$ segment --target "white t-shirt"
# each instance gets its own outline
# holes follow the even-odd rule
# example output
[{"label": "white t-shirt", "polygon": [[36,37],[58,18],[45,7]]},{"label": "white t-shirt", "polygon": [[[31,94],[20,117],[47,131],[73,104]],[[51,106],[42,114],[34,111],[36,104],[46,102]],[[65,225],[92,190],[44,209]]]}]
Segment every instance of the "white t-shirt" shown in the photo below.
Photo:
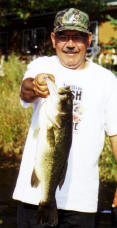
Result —
[{"label": "white t-shirt", "polygon": [[[80,70],[75,70],[66,68],[61,65],[57,56],[53,56],[51,57],[40,57],[30,63],[26,72],[23,78],[34,77],[40,73],[49,73],[54,75],[57,86],[70,85],[74,95],[73,122],[73,138],[69,158],[67,171],[65,180],[61,190],[57,187],[56,196],[58,210],[59,209],[80,211],[83,212],[97,212],[98,192],[99,179],[98,160],[104,144],[105,130],[109,136],[117,134],[117,81],[114,75],[108,70],[92,62],[91,61],[87,68]],[[37,126],[37,122],[39,115],[40,104],[44,101],[39,97],[33,105],[33,113],[31,125],[28,134],[25,146],[20,169],[15,189],[13,194],[13,198],[20,201],[36,205],[38,205],[40,200],[40,185],[36,188],[31,187],[31,177],[34,164],[34,160],[36,149],[36,140],[33,136],[34,131]],[[29,104],[23,101],[21,103],[25,108],[29,106]]]}]

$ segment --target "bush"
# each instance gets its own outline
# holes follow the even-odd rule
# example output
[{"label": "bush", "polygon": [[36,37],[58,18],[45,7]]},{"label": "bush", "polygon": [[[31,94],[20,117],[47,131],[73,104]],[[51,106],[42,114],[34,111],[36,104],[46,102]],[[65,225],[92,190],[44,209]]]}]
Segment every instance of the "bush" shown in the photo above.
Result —
[{"label": "bush", "polygon": [[101,154],[99,161],[100,174],[100,178],[102,182],[113,182],[113,181],[117,182],[117,165],[114,159],[114,157],[112,153],[111,144],[108,136],[106,135],[104,148],[102,153]]},{"label": "bush", "polygon": [[1,128],[0,135],[0,151],[1,155],[4,154],[8,154],[6,155],[11,156],[15,154],[19,154],[22,152],[30,121],[30,117],[31,115],[32,109],[30,108],[26,110],[21,107],[19,98],[20,86],[24,72],[26,68],[26,64],[22,61],[20,61],[18,57],[13,54],[9,56],[8,61],[4,62],[3,68],[4,70],[5,76],[0,78],[0,89],[1,93],[0,112],[0,124]]}]

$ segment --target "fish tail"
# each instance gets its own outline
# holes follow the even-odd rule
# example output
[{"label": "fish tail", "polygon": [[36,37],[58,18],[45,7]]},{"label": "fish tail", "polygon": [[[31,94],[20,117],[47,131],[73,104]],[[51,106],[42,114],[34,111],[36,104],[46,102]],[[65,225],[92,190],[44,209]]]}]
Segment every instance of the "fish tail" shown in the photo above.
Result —
[{"label": "fish tail", "polygon": [[58,223],[58,215],[56,203],[56,199],[53,203],[53,201],[51,202],[45,202],[41,201],[39,204],[38,215],[38,220],[39,224],[46,224],[53,227],[54,225],[55,227]]},{"label": "fish tail", "polygon": [[37,176],[35,170],[35,168],[32,173],[31,182],[31,186],[33,187],[37,187],[39,185],[40,181]]}]

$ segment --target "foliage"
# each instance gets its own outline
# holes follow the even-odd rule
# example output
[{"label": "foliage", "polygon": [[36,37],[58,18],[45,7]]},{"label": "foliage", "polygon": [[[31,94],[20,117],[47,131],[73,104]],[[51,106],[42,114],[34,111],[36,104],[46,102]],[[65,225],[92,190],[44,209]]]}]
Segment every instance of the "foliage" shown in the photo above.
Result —
[{"label": "foliage", "polygon": [[105,44],[102,46],[106,49],[114,49],[112,48],[116,49],[117,47],[117,39],[116,39],[112,37],[110,40],[109,44]]},{"label": "foliage", "polygon": [[102,152],[99,160],[100,176],[101,181],[108,182],[113,182],[113,181],[117,182],[117,164],[116,164],[112,153],[111,146],[109,139],[109,138],[110,137],[106,136],[105,144],[104,147],[103,152]]},{"label": "foliage", "polygon": [[24,110],[21,107],[19,100],[19,96],[20,86],[22,78],[22,76],[26,68],[26,64],[21,61],[19,61],[18,57],[13,54],[13,55],[9,57],[7,62],[4,62],[4,67],[5,77],[1,77],[0,80],[0,89],[1,93],[0,102],[0,124],[1,128],[0,133],[0,153],[3,154],[5,153],[10,156],[17,153],[18,154],[22,152],[29,124],[31,112],[31,110]]},{"label": "foliage", "polygon": [[96,18],[94,19],[99,18],[99,20],[102,16],[103,18],[103,14],[100,13],[103,12],[106,8],[106,0],[91,0],[89,1],[85,0],[81,0],[77,5],[77,7],[86,12],[90,15],[91,14],[93,18]]},{"label": "foliage", "polygon": [[9,23],[11,22],[8,18],[7,16],[11,15],[12,16],[17,16],[17,17],[26,21],[27,19],[33,15],[33,13],[38,12],[38,13],[43,12],[50,10],[55,12],[56,11],[63,8],[70,7],[77,7],[87,12],[88,13],[94,14],[95,16],[97,15],[99,16],[101,11],[104,9],[105,9],[106,3],[105,5],[106,0],[89,0],[91,1],[83,0],[66,0],[68,1],[62,0],[40,0],[42,1],[36,0],[22,0],[24,1],[18,0],[1,0],[0,11],[0,25],[5,26]]},{"label": "foliage", "polygon": [[107,15],[107,19],[109,20],[111,24],[115,26],[115,29],[117,29],[116,27],[117,25],[117,19],[114,18],[109,15]]}]

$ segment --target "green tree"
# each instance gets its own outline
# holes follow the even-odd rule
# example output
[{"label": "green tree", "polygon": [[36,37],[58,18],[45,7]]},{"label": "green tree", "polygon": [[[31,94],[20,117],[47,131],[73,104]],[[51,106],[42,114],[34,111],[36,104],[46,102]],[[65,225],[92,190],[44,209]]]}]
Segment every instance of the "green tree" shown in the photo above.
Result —
[{"label": "green tree", "polygon": [[105,4],[106,0],[89,0],[91,1],[83,0],[66,0],[68,1],[62,0],[0,0],[0,25],[4,26],[8,24],[9,22],[8,17],[9,15],[14,16],[16,16],[24,20],[27,20],[34,12],[38,12],[48,10],[56,11],[57,10],[68,7],[77,7],[83,10],[96,16],[97,15],[105,8]]}]

